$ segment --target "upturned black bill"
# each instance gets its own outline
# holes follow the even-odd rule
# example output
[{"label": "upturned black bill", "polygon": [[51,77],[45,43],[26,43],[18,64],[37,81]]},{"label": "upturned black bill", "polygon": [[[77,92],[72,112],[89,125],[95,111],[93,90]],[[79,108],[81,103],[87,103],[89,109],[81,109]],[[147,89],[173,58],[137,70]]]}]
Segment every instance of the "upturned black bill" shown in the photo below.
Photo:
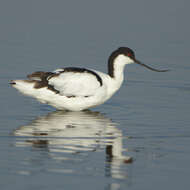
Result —
[{"label": "upturned black bill", "polygon": [[149,69],[156,72],[166,72],[170,70],[161,70],[155,69],[151,67],[146,65],[143,63],[142,63],[139,61],[135,59],[134,62],[135,60],[135,64],[136,63]]}]

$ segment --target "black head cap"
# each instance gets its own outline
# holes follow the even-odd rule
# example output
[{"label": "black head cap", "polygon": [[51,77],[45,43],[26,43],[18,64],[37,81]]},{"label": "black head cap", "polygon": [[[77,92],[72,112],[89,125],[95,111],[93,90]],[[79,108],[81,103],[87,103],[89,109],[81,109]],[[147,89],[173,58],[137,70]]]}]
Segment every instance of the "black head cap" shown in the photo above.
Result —
[{"label": "black head cap", "polygon": [[135,54],[133,50],[127,47],[119,47],[118,49],[111,53],[111,54],[108,60],[108,72],[111,77],[115,77],[113,75],[113,63],[115,59],[117,56],[122,54],[129,57],[134,60],[135,60]]},{"label": "black head cap", "polygon": [[133,59],[135,59],[135,54],[133,50],[127,47],[122,47],[118,48],[115,52],[117,52],[119,54],[123,54]]},{"label": "black head cap", "polygon": [[117,56],[122,54],[129,57],[134,60],[135,58],[135,54],[133,50],[127,47],[121,47],[119,48],[113,52],[112,53],[109,58],[108,62],[112,62],[110,61],[114,62],[113,61]]}]

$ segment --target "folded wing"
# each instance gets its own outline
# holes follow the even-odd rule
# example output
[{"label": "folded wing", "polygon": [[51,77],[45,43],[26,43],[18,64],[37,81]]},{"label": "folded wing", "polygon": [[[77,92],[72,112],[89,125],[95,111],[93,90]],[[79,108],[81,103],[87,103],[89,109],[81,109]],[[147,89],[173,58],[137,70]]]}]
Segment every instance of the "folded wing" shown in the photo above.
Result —
[{"label": "folded wing", "polygon": [[56,70],[55,74],[47,78],[48,84],[52,86],[55,89],[62,95],[69,96],[82,96],[86,97],[94,95],[99,88],[101,87],[102,83],[101,79],[97,74],[92,71],[81,69],[75,69],[71,68],[73,69],[64,69]]}]

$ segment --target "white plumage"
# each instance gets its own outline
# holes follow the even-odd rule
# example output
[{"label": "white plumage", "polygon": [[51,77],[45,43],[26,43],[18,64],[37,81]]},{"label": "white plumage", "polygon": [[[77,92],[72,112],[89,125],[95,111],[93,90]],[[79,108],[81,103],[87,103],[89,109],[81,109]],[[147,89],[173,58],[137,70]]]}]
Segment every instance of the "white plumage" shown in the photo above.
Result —
[{"label": "white plumage", "polygon": [[42,103],[46,103],[58,109],[63,110],[79,111],[93,107],[101,104],[108,100],[120,87],[123,81],[124,77],[124,68],[126,64],[134,63],[134,62],[145,67],[154,71],[160,72],[164,72],[168,70],[160,70],[154,69],[142,63],[135,59],[135,55],[133,51],[126,47],[121,47],[112,53],[109,58],[108,63],[108,74],[103,73],[98,71],[81,68],[70,67],[61,69],[58,69],[53,72],[43,72],[41,71],[35,72],[28,76],[29,80],[12,80],[11,82],[12,86],[19,90],[22,93],[28,96],[34,97]]},{"label": "white plumage", "polygon": [[66,73],[62,73],[56,77],[53,77],[48,80],[50,85],[53,85],[55,89],[59,91],[60,93],[60,95],[71,96],[90,96],[94,95],[100,86],[100,83],[99,83],[94,75],[87,73],[81,73],[70,72]]}]

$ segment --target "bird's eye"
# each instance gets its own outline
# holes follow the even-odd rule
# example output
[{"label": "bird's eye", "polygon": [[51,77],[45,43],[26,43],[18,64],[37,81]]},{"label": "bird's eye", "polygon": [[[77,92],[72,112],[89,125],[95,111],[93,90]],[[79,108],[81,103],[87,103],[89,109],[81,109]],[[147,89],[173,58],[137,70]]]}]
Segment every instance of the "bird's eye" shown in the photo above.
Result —
[{"label": "bird's eye", "polygon": [[129,57],[132,57],[132,54],[131,53],[127,53],[128,58]]}]

